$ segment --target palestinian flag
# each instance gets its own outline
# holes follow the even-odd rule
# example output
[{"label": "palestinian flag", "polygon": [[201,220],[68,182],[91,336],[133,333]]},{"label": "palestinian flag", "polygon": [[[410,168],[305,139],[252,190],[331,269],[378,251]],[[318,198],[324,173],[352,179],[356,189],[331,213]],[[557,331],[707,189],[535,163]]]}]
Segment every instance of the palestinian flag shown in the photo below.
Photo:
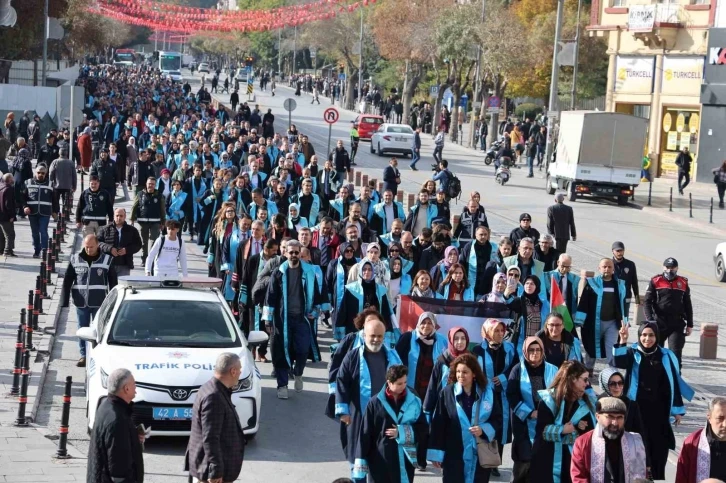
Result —
[{"label": "palestinian flag", "polygon": [[568,331],[572,331],[574,324],[563,296],[554,276],[551,277],[550,304],[551,310],[558,313],[563,317],[564,323],[564,328]]},{"label": "palestinian flag", "polygon": [[[398,326],[401,334],[415,329],[420,315],[424,312],[431,312],[435,314],[439,325],[437,332],[446,337],[451,328],[459,326],[464,328],[468,333],[471,345],[477,345],[482,342],[481,327],[486,319],[482,305],[477,302],[451,301],[447,300],[405,296],[401,296],[397,312]],[[500,319],[507,325],[511,324],[511,319]]]}]

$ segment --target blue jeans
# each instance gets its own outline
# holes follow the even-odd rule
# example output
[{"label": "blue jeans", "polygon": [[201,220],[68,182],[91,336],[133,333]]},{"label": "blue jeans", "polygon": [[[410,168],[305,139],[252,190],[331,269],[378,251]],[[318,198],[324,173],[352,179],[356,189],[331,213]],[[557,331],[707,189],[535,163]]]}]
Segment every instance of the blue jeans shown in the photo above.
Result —
[{"label": "blue jeans", "polygon": [[533,176],[533,169],[534,157],[530,156],[528,156],[527,159],[527,165],[529,169],[529,176]]},{"label": "blue jeans", "polygon": [[416,163],[421,159],[420,152],[420,148],[418,152],[414,149],[412,149],[412,159],[410,165],[410,167],[415,167]]},{"label": "blue jeans", "polygon": [[[613,320],[611,321],[600,321],[600,334],[595,335],[601,339],[601,347],[604,347],[606,355],[606,359],[609,366],[614,366],[613,346],[619,341],[619,326],[617,322]],[[593,369],[597,358],[585,353],[584,358],[585,366],[589,369]]]},{"label": "blue jeans", "polygon": [[32,241],[35,252],[38,253],[43,249],[47,249],[48,245],[48,229],[50,218],[49,216],[33,215],[28,216],[30,224],[32,237]]},{"label": "blue jeans", "polygon": [[[302,376],[308,357],[311,348],[312,338],[310,323],[303,315],[297,318],[288,317],[288,341],[294,354],[291,354],[291,360],[293,363],[292,371],[295,376]],[[289,372],[287,368],[276,368],[277,387],[287,387],[289,379]],[[276,337],[284,337],[284,333]]]},{"label": "blue jeans", "polygon": [[486,150],[486,135],[482,136],[480,136],[480,138],[481,150],[484,151]]},{"label": "blue jeans", "polygon": [[[76,311],[78,328],[89,327],[91,320],[98,310],[98,308],[92,308],[88,307],[78,308],[77,306]],[[81,357],[86,358],[86,341],[79,339],[79,348]]]}]

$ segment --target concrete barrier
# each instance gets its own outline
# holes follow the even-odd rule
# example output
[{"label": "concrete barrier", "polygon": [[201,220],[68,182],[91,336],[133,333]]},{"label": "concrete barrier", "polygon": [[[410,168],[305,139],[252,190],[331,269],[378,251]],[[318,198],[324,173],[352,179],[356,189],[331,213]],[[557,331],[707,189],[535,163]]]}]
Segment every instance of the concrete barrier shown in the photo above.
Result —
[{"label": "concrete barrier", "polygon": [[708,359],[710,360],[717,359],[718,339],[718,324],[712,323],[701,323],[701,331],[699,351],[699,357],[702,359]]},{"label": "concrete barrier", "polygon": [[396,200],[399,202],[403,203],[404,199],[404,191],[402,190],[398,190],[396,196]]},{"label": "concrete barrier", "polygon": [[365,174],[363,174],[362,177],[362,182],[361,186],[366,186],[368,185],[369,175]]},{"label": "concrete barrier", "polygon": [[356,171],[355,174],[355,186],[359,187],[361,186],[362,178],[362,174],[360,171]]},{"label": "concrete barrier", "polygon": [[415,205],[416,199],[416,195],[411,193],[409,193],[408,196],[408,209]]}]

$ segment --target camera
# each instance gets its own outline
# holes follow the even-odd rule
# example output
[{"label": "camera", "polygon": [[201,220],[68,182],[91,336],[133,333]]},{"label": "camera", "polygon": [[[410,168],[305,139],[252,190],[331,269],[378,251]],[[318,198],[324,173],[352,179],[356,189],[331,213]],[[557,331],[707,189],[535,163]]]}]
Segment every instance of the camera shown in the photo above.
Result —
[{"label": "camera", "polygon": [[430,166],[432,166],[431,170],[437,173],[441,170],[438,163],[435,163]]}]

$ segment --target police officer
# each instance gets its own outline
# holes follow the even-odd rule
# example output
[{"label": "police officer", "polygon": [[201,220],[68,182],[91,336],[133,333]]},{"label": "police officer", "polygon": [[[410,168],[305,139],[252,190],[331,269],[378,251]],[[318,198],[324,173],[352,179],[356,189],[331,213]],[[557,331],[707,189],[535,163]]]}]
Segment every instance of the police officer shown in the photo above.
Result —
[{"label": "police officer", "polygon": [[165,201],[162,193],[156,190],[156,179],[149,176],[146,182],[145,190],[138,192],[132,207],[131,216],[131,223],[138,222],[140,226],[140,232],[142,239],[142,264],[145,264],[148,253],[149,238],[152,242],[158,238],[165,222]]},{"label": "police officer", "polygon": [[23,213],[28,216],[31,229],[34,251],[33,258],[39,258],[42,249],[46,249],[48,245],[48,227],[51,216],[55,219],[59,210],[58,201],[49,182],[47,175],[47,169],[45,165],[40,164],[36,169],[35,177],[26,181],[23,190]]},{"label": "police officer", "polygon": [[100,226],[104,225],[106,220],[113,221],[113,209],[108,192],[100,187],[100,182],[98,176],[94,175],[90,175],[89,180],[89,188],[83,191],[78,202],[76,212],[76,224],[78,229],[83,228],[83,232],[84,236],[90,234],[97,234]]},{"label": "police officer", "polygon": [[670,350],[677,356],[680,368],[681,364],[682,350],[685,343],[685,337],[692,333],[693,325],[693,311],[688,280],[684,277],[677,275],[678,263],[675,258],[669,257],[663,262],[663,273],[652,278],[646,291],[644,309],[646,320],[654,320],[658,323],[659,335],[659,345],[664,346],[666,339]]},{"label": "police officer", "polygon": [[59,149],[56,143],[56,137],[52,133],[48,133],[46,137],[46,144],[42,147],[38,153],[37,164],[43,164],[47,167],[49,167],[53,161],[59,157]]},{"label": "police officer", "polygon": [[612,244],[613,260],[616,278],[624,281],[626,286],[625,293],[625,315],[629,317],[631,305],[634,299],[635,305],[640,305],[640,301],[638,281],[636,266],[634,262],[624,257],[624,243],[617,241]]},{"label": "police officer", "polygon": [[[101,253],[96,235],[85,235],[82,251],[71,256],[64,276],[61,306],[68,307],[68,295],[69,293],[76,308],[78,327],[88,327],[92,319],[105,299],[107,294],[117,284],[117,277],[115,271],[111,266],[113,256]],[[85,342],[79,339],[80,358],[76,365],[84,368],[86,364],[86,351]]]},{"label": "police officer", "polygon": [[100,182],[100,188],[108,193],[111,205],[113,207],[118,181],[118,171],[115,165],[110,161],[108,149],[105,148],[100,151],[99,159],[92,164],[90,172],[91,176],[96,175]]}]

